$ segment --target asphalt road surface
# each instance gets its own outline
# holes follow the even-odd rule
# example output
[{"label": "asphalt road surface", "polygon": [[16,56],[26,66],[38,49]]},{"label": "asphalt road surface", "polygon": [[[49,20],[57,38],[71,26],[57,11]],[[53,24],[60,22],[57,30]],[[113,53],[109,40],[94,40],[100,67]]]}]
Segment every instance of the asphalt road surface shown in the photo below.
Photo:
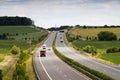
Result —
[{"label": "asphalt road surface", "polygon": [[52,49],[52,44],[55,37],[56,32],[52,32],[49,36],[48,39],[43,43],[46,44],[46,50],[47,52],[46,57],[40,57],[39,50],[40,52],[41,47],[37,50],[33,58],[33,63],[35,68],[36,74],[37,72],[38,78],[40,80],[89,80],[89,78],[88,78],[82,74],[70,67],[59,59],[55,54]]},{"label": "asphalt road surface", "polygon": [[[79,53],[79,54],[75,51],[73,50],[65,44],[64,35],[64,34],[59,32],[57,36],[56,45],[57,50],[62,53],[66,56],[72,59],[73,59],[78,62],[90,68],[98,71],[104,73],[109,76],[116,80],[120,80],[120,70],[114,67],[100,62],[92,59],[86,56],[82,55]],[[63,40],[63,43],[59,42],[62,40]]]}]

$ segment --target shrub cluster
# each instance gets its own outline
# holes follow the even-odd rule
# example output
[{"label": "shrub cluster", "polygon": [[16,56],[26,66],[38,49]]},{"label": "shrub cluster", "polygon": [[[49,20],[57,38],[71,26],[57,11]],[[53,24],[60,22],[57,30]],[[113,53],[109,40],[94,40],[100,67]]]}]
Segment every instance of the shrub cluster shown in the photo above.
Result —
[{"label": "shrub cluster", "polygon": [[116,34],[115,34],[111,32],[105,31],[103,31],[98,34],[98,39],[101,41],[108,41],[117,40],[117,38]]},{"label": "shrub cluster", "polygon": [[[13,74],[13,80],[29,80],[28,76],[26,76],[26,66],[25,62],[29,57],[28,53],[26,52],[20,51],[19,59],[18,60],[16,66],[16,68]],[[15,55],[17,53],[18,55],[18,52],[16,52],[17,50],[15,51]],[[16,46],[12,46],[15,47],[16,48]],[[17,46],[17,48],[18,48],[18,47]]]},{"label": "shrub cluster", "polygon": [[14,45],[11,50],[11,53],[15,55],[19,54],[20,52],[20,48]]},{"label": "shrub cluster", "polygon": [[66,33],[66,37],[69,42],[72,42],[76,39],[75,38],[70,36],[70,34]]},{"label": "shrub cluster", "polygon": [[3,77],[2,70],[0,70],[0,80],[4,80],[1,78]]},{"label": "shrub cluster", "polygon": [[110,48],[106,50],[106,53],[113,53],[120,52],[120,48]]},{"label": "shrub cluster", "polygon": [[93,46],[88,45],[84,47],[83,50],[84,51],[92,54],[93,55],[97,54],[97,49]]}]

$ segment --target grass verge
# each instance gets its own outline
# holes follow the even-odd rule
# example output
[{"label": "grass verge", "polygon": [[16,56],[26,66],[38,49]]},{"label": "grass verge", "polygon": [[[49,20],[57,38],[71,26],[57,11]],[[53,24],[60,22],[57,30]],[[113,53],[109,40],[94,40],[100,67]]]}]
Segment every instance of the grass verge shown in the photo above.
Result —
[{"label": "grass verge", "polygon": [[29,78],[31,80],[36,80],[36,78],[32,64],[32,56],[30,56],[30,57],[26,62],[26,70],[27,74],[26,74]]},{"label": "grass verge", "polygon": [[16,67],[16,64],[14,64],[7,73],[3,76],[3,80],[12,80],[13,76],[13,73]]},{"label": "grass verge", "polygon": [[110,61],[111,62],[119,65],[120,63],[120,53],[110,53],[108,54],[102,54],[101,53],[100,58],[105,60],[107,61]]}]

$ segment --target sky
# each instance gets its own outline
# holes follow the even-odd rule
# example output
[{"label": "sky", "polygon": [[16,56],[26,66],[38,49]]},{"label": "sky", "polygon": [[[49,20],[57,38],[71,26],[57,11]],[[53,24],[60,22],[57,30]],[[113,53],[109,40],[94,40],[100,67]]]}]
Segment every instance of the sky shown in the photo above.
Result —
[{"label": "sky", "polygon": [[108,25],[120,25],[120,0],[0,0],[0,16],[22,16],[31,18],[34,21],[35,25],[46,28],[55,27],[53,26],[70,25],[82,25],[99,26],[103,25],[102,26],[107,24]]}]

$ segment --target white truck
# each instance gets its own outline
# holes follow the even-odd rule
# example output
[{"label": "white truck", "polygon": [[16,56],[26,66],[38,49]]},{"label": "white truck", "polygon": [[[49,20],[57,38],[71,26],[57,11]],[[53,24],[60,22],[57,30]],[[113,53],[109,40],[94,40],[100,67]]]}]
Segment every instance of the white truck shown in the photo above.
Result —
[{"label": "white truck", "polygon": [[46,46],[47,45],[43,44],[41,49],[40,52],[40,57],[43,57],[44,56],[45,58],[46,54]]}]

